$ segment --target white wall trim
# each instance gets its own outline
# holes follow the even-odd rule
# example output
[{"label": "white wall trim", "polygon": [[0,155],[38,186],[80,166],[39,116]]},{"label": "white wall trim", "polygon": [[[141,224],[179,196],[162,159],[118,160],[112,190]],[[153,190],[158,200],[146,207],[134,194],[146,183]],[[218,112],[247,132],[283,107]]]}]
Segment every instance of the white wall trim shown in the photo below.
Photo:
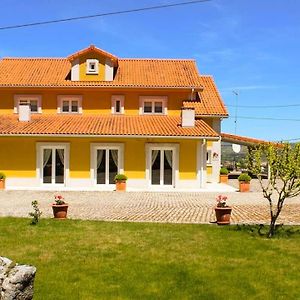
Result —
[{"label": "white wall trim", "polygon": [[110,59],[106,59],[105,64],[105,81],[112,81],[113,79],[114,68],[113,63]]},{"label": "white wall trim", "polygon": [[[175,188],[177,187],[179,180],[179,150],[180,148],[178,143],[146,143],[145,146],[146,168],[146,180],[148,184],[148,187],[153,187],[153,185],[151,185],[151,164],[152,166],[151,157],[151,151],[154,150],[172,150],[173,152],[172,163],[173,161],[173,182],[172,186]],[[161,184],[160,187],[162,187]]]},{"label": "white wall trim", "polygon": [[42,97],[41,95],[29,94],[18,94],[14,95],[14,113],[18,113],[19,109],[19,105],[20,101],[28,101],[32,100],[37,101],[38,111],[36,112],[30,112],[33,113],[42,113]]},{"label": "white wall trim", "polygon": [[[123,95],[112,95],[111,100],[111,113],[114,114],[123,114],[125,113],[124,104],[125,100],[125,96]],[[120,113],[116,112],[116,101],[120,101]]]},{"label": "white wall trim", "polygon": [[91,143],[90,146],[90,173],[91,177],[90,177],[93,183],[93,186],[97,187],[100,186],[107,186],[110,184],[97,184],[97,151],[98,149],[107,150],[117,150],[119,151],[118,160],[118,173],[124,173],[124,144],[122,143]]},{"label": "white wall trim", "polygon": [[[69,185],[68,180],[69,182],[69,171],[70,149],[70,144],[68,143],[63,143],[55,142],[51,143],[43,142],[37,142],[36,145],[36,178],[39,183],[40,186],[67,186]],[[64,165],[65,169],[64,176],[64,184],[44,184],[43,181],[42,173],[43,165],[43,158],[42,160],[43,154],[43,150],[46,149],[64,149]]]},{"label": "white wall trim", "polygon": [[75,59],[72,63],[71,74],[71,80],[74,81],[79,81],[80,79],[80,71],[79,58]]},{"label": "white wall trim", "polygon": [[[166,96],[140,96],[139,99],[139,114],[142,115],[154,114],[159,115],[167,115],[168,113],[168,107],[167,109],[168,103],[168,97]],[[152,113],[144,113],[143,109],[144,105],[144,102],[152,102]],[[154,106],[155,102],[162,102],[162,113],[154,113]]]},{"label": "white wall trim", "polygon": [[[58,95],[57,98],[57,113],[68,114],[82,114],[83,111],[82,106],[82,99],[83,99],[82,95]],[[64,112],[62,111],[63,101],[69,101],[69,103],[72,101],[78,101],[78,112]],[[71,105],[70,103],[69,105]]]}]

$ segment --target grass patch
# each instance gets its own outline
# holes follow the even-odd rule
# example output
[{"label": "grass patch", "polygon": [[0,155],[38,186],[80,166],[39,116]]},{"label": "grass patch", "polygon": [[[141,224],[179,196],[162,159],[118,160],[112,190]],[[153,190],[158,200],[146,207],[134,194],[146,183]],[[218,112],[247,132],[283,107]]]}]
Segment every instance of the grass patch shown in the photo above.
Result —
[{"label": "grass patch", "polygon": [[239,299],[243,297],[247,299],[300,299],[300,291],[299,279],[300,273],[300,234],[269,240],[250,234],[245,230],[233,230],[235,227],[220,227],[209,225],[147,224],[143,223],[119,223],[73,220],[60,221],[51,219],[42,219],[38,226],[29,226],[29,219],[13,218],[0,218],[0,254],[20,263],[33,264],[38,268],[35,284],[35,299],[85,299]]}]

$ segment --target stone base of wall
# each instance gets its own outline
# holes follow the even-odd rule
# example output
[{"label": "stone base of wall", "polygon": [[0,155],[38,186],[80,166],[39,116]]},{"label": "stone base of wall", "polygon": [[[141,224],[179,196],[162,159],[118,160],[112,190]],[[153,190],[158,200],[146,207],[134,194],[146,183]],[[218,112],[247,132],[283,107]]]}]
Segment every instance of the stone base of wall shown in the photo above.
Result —
[{"label": "stone base of wall", "polygon": [[24,265],[19,265],[15,263],[9,259],[4,257],[0,257],[0,300],[10,300],[14,299],[18,300],[30,300],[33,298],[34,288],[34,280],[36,272],[36,268],[32,266]]}]

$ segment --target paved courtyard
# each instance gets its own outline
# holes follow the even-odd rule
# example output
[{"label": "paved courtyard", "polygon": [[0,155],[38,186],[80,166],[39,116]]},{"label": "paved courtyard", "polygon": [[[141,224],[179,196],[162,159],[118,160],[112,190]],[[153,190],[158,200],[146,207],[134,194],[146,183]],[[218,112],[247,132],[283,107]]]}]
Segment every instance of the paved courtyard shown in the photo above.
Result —
[{"label": "paved courtyard", "polygon": [[[112,221],[162,222],[179,223],[210,223],[215,221],[214,207],[215,203],[215,197],[221,192],[106,192],[61,192],[65,199],[69,204],[69,218],[78,219],[88,219]],[[233,206],[232,223],[266,223],[269,219],[267,199],[266,201],[258,190],[258,186],[253,183],[251,193],[227,192],[221,193],[229,197],[228,205]],[[31,201],[38,200],[44,217],[52,217],[52,211],[50,205],[54,198],[55,192],[37,191],[0,191],[0,216],[6,216],[27,217],[31,209]],[[300,224],[300,197],[288,199],[285,206],[279,221],[285,224]],[[229,183],[234,186],[237,182],[233,181]]]}]

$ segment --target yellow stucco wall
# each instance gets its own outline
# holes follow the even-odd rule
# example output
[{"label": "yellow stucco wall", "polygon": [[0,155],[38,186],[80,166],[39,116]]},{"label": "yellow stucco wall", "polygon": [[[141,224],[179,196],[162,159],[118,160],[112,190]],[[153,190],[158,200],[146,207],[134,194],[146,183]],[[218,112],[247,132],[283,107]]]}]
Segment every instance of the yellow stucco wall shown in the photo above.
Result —
[{"label": "yellow stucco wall", "polygon": [[171,92],[166,90],[153,90],[151,91],[143,89],[137,90],[122,89],[116,90],[97,89],[92,90],[82,89],[78,90],[72,89],[64,89],[60,90],[48,89],[33,90],[27,89],[19,89],[15,90],[7,89],[0,89],[0,114],[12,114],[14,107],[14,95],[17,94],[42,95],[42,114],[57,114],[57,107],[58,103],[57,98],[58,95],[82,95],[83,99],[82,103],[83,109],[83,114],[111,114],[111,99],[112,95],[125,95],[125,100],[124,104],[125,108],[125,114],[130,115],[139,115],[139,96],[168,96],[168,115],[180,115],[182,105],[182,101],[189,97],[189,91],[183,92],[176,91]]},{"label": "yellow stucco wall", "polygon": [[57,142],[64,143],[70,143],[70,178],[90,178],[90,143],[124,143],[124,171],[128,177],[138,179],[145,178],[146,159],[145,156],[145,143],[177,143],[180,145],[179,154],[179,173],[180,179],[196,179],[196,151],[197,149],[196,140],[170,139],[146,139],[124,138],[120,139],[106,138],[46,138],[24,137],[0,137],[0,171],[2,171],[9,177],[36,177],[36,142],[46,142],[53,143]]},{"label": "yellow stucco wall", "polygon": [[[105,57],[92,53],[88,53],[79,57],[79,80],[84,81],[101,81],[105,80]],[[86,65],[87,67],[86,60],[89,59],[96,59],[99,61],[98,65],[99,71],[98,69],[98,74],[86,74]]]}]

